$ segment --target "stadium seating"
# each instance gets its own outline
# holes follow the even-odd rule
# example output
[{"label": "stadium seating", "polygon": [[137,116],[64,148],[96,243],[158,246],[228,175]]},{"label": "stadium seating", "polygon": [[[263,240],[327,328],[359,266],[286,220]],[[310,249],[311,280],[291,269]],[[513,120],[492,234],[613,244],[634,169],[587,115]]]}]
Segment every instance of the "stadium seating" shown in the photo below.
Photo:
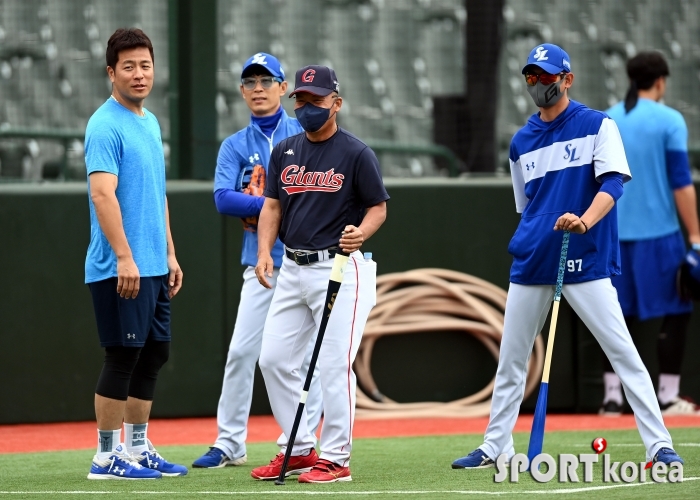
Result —
[{"label": "stadium seating", "polygon": [[508,0],[504,11],[506,23],[506,42],[501,63],[500,105],[498,131],[500,145],[507,144],[514,130],[521,126],[534,109],[528,98],[522,103],[523,86],[515,81],[521,78],[520,71],[528,50],[538,43],[549,41],[559,44],[570,54],[576,79],[571,96],[597,109],[604,109],[623,99],[628,87],[625,66],[625,60],[642,50],[661,50],[668,59],[672,75],[669,84],[665,102],[683,113],[689,127],[689,141],[692,148],[700,146],[700,109],[697,103],[700,96],[700,4],[687,0],[593,0],[586,2],[557,2],[550,0]]},{"label": "stadium seating", "polygon": [[[333,65],[339,77],[345,107],[339,118],[342,125],[362,138],[416,144],[432,142],[433,97],[463,95],[469,85],[464,80],[465,2],[461,0],[218,0],[218,94],[216,99],[219,137],[224,137],[246,125],[250,116],[239,92],[239,72],[244,59],[260,50],[278,55],[291,83],[296,68],[312,63]],[[641,50],[659,49],[668,57],[672,75],[665,102],[681,111],[688,122],[691,146],[700,148],[700,1],[686,0],[588,0],[580,2],[551,0],[506,0],[504,38],[497,86],[499,93],[497,130],[502,162],[512,135],[536,109],[526,93],[520,71],[529,48],[547,40],[561,45],[571,54],[576,80],[571,97],[602,110],[623,98],[628,85],[624,67],[626,58]],[[165,137],[169,134],[167,0],[122,0],[116,3],[97,0],[0,0],[0,128],[83,129],[92,112],[105,100],[110,88],[105,72],[104,51],[107,37],[119,26],[142,27],[153,40],[156,57],[156,83],[146,106],[158,116]],[[381,159],[385,175],[404,176],[437,174],[431,158],[384,154]],[[41,140],[39,144],[38,164],[55,162],[62,157],[60,144]],[[15,142],[22,147],[26,140],[0,140],[0,154],[12,159]],[[291,113],[294,101],[284,99],[284,107]],[[82,159],[76,155],[74,171],[79,173]],[[7,167],[14,175],[22,169]]]},{"label": "stadium seating", "polygon": [[[1,0],[0,5],[0,127],[5,129],[84,130],[90,115],[108,98],[111,87],[105,71],[105,51],[107,38],[117,27],[136,26],[143,28],[153,40],[157,60],[156,85],[147,107],[156,114],[166,135],[168,131],[167,74],[167,0],[122,0],[118,3],[95,0]],[[21,176],[28,178],[41,178],[41,165],[49,165],[47,176],[55,175],[54,166],[61,163],[64,154],[62,145],[57,141],[39,140],[33,142],[39,148],[32,160],[40,168],[23,168]],[[69,141],[67,177],[85,178],[82,143]],[[30,140],[0,140],[0,158],[5,151],[12,158],[16,148],[25,149]],[[15,177],[18,172],[15,161],[12,168],[1,168],[0,177]]]}]

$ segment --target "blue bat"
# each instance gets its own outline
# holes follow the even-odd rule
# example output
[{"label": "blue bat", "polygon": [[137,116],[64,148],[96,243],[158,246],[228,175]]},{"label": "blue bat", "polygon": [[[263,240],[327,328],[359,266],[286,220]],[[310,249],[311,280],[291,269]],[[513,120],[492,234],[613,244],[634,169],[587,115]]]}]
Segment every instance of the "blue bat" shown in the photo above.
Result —
[{"label": "blue bat", "polygon": [[563,237],[555,292],[553,302],[552,314],[542,377],[532,425],[528,450],[527,455],[530,463],[538,455],[542,452],[547,409],[548,387],[552,354],[562,289],[570,235],[570,231],[565,231]]}]

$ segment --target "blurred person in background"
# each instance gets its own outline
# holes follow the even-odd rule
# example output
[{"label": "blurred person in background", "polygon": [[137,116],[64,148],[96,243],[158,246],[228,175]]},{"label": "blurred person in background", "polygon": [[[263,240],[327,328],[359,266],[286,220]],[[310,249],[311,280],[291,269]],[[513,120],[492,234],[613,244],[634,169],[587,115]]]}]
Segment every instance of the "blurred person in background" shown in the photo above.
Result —
[{"label": "blurred person in background", "polygon": [[[225,139],[220,148],[215,175],[214,200],[218,213],[242,219],[244,230],[241,262],[246,268],[243,274],[243,283],[237,317],[228,353],[220,399],[217,412],[218,435],[213,447],[192,463],[195,468],[220,468],[245,464],[247,460],[246,446],[247,426],[252,399],[255,366],[261,351],[263,329],[282,261],[283,245],[278,239],[273,247],[274,272],[270,280],[273,289],[265,289],[259,285],[253,269],[257,262],[258,244],[257,221],[265,199],[263,195],[271,150],[281,141],[303,131],[297,119],[288,116],[281,105],[281,99],[287,92],[287,84],[281,64],[273,55],[258,52],[247,60],[242,68],[240,92],[251,112],[251,120],[248,126]],[[322,413],[322,394],[317,374],[312,385],[308,408],[309,427],[315,435]],[[305,361],[303,377],[305,377],[313,345],[312,341]]]},{"label": "blurred person in background", "polygon": [[[664,318],[657,340],[659,371],[657,395],[663,414],[696,414],[699,410],[692,401],[680,395],[680,376],[692,306],[692,301],[680,297],[676,283],[677,270],[686,253],[686,245],[678,220],[679,214],[688,235],[688,243],[693,251],[700,251],[700,232],[696,204],[696,191],[692,182],[687,150],[688,129],[681,113],[661,103],[666,90],[669,68],[661,52],[641,52],[628,61],[626,69],[631,83],[625,100],[606,111],[619,128],[631,172],[635,180],[626,187],[624,196],[618,202],[619,233],[622,273],[612,278],[627,323],[634,318],[643,321],[654,318]],[[620,379],[604,356],[604,376],[605,394],[600,413],[607,415],[621,415],[623,400]]]}]

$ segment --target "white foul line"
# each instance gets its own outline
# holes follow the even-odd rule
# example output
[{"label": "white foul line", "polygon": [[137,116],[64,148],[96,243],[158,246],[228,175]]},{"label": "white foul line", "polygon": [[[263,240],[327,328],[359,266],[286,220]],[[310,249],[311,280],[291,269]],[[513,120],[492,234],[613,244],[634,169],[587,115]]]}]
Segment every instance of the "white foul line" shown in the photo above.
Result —
[{"label": "white foul line", "polygon": [[[644,447],[643,443],[609,443],[609,446],[616,447]],[[700,447],[700,443],[675,443],[673,447]],[[582,444],[574,444],[570,446],[577,447],[585,447],[590,448],[592,445]]]},{"label": "white foul line", "polygon": [[[480,495],[490,495],[494,496],[531,494],[536,495],[551,494],[555,495],[564,494],[583,493],[617,488],[661,484],[652,482],[628,483],[575,488],[564,488],[544,490],[516,490],[495,492],[494,491],[458,490],[397,490],[375,491],[291,491],[287,490],[253,491],[135,491],[128,492],[119,491],[0,491],[0,495],[60,495],[64,494],[81,495],[102,495],[115,494],[122,495],[126,494],[145,495],[223,495],[232,496],[239,495],[243,496],[250,495],[332,495],[336,496],[343,495],[357,496],[362,495],[408,495],[431,494]],[[700,480],[700,477],[683,478],[683,482]]]}]

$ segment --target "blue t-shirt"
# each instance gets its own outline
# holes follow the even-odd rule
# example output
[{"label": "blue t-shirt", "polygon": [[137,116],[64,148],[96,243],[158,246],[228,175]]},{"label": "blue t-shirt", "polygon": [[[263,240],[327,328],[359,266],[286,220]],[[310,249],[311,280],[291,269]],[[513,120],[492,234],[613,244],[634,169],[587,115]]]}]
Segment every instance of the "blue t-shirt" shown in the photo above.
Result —
[{"label": "blue t-shirt", "polygon": [[[85,140],[85,159],[88,177],[88,194],[91,172],[107,172],[118,176],[116,196],[119,203],[125,234],[141,277],[162,276],[168,272],[165,212],[165,167],[160,127],[156,117],[145,109],[143,118],[128,110],[111,97],[91,117],[87,126]],[[91,235],[85,265],[85,282],[89,283],[117,276],[117,258],[99,224],[93,203],[89,196]]]},{"label": "blue t-shirt", "polygon": [[[268,137],[260,128],[260,119],[251,118],[250,125],[223,140],[218,154],[214,185],[215,196],[226,196],[229,202],[225,208],[217,201],[217,206],[221,213],[237,217],[259,216],[265,198],[244,194],[240,191],[249,181],[254,166],[261,165],[267,173],[270,154],[274,146],[287,137],[304,131],[296,119],[288,116],[280,106],[278,122]],[[258,232],[244,231],[241,259],[242,265],[255,266],[257,262],[258,240]],[[277,239],[271,253],[275,267],[281,267],[283,254],[283,244]]]},{"label": "blue t-shirt", "polygon": [[333,136],[323,142],[310,142],[304,133],[287,138],[274,148],[270,160],[268,183],[264,193],[266,197],[279,199],[282,207],[280,238],[288,248],[306,250],[321,250],[337,246],[345,225],[360,225],[366,209],[389,199],[382,180],[378,161],[373,151],[355,136],[339,128]]},{"label": "blue t-shirt", "polygon": [[[621,174],[626,182],[631,178],[620,136],[615,123],[602,112],[592,110],[572,100],[567,109],[551,122],[543,122],[537,113],[515,135],[510,146],[510,163],[517,211],[523,215],[509,246],[509,253],[513,254],[510,282],[527,285],[544,285],[556,283],[563,232],[553,230],[556,220],[567,211],[581,216],[589,207],[601,187],[601,176],[610,172]],[[614,206],[611,211],[585,234],[571,234],[564,283],[579,283],[620,274],[620,263],[616,211]]]},{"label": "blue t-shirt", "polygon": [[622,241],[642,240],[662,237],[680,231],[673,190],[692,184],[687,151],[688,131],[682,115],[678,111],[649,99],[641,98],[629,113],[625,112],[624,103],[619,103],[606,111],[617,125],[623,142],[630,169],[634,176],[634,182],[630,183],[618,205],[619,235]]}]

